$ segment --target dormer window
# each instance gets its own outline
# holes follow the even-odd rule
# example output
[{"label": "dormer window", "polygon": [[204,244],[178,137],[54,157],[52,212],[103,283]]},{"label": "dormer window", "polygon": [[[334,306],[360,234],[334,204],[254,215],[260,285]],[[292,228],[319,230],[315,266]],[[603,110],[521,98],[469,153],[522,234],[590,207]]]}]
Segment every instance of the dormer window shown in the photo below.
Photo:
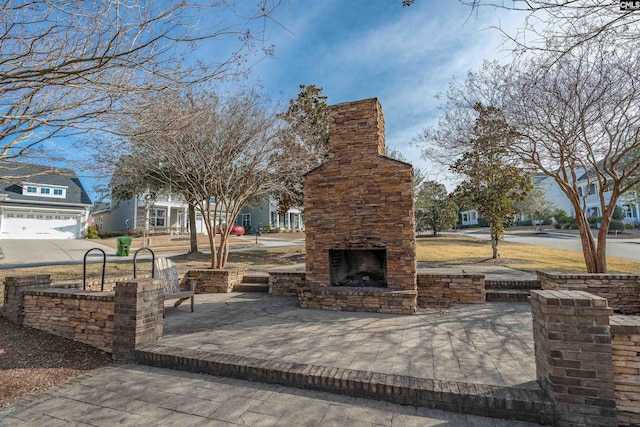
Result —
[{"label": "dormer window", "polygon": [[22,193],[23,195],[39,197],[60,198],[66,198],[67,187],[50,184],[24,183],[22,183],[23,192]]}]

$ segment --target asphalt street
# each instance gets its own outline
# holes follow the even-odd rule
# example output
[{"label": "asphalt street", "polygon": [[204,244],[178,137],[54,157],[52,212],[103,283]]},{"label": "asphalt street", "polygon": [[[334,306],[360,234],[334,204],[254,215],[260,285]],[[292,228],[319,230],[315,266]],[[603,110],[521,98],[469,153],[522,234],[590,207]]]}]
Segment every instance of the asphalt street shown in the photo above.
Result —
[{"label": "asphalt street", "polygon": [[[510,242],[527,244],[582,252],[581,242],[579,236],[566,234],[549,232],[539,233],[532,232],[530,233],[505,234],[504,240]],[[640,261],[640,239],[608,239],[607,244],[607,256],[638,261]],[[489,233],[475,232],[462,232],[466,236],[488,240],[490,237]]]}]

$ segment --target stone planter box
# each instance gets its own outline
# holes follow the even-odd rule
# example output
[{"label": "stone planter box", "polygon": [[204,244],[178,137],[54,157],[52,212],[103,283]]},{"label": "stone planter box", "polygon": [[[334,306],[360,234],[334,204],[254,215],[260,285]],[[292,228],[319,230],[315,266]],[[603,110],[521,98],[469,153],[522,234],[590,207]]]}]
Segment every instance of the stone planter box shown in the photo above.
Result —
[{"label": "stone planter box", "polygon": [[189,278],[196,278],[195,293],[225,293],[232,292],[235,286],[241,283],[243,278],[247,271],[243,269],[198,269],[194,270],[188,270],[185,280]]}]

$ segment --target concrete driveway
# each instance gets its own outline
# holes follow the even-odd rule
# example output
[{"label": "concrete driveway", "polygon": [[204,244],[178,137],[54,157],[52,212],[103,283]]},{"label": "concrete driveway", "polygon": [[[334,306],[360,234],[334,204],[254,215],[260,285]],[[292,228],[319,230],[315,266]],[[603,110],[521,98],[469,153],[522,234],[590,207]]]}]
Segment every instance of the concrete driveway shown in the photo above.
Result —
[{"label": "concrete driveway", "polygon": [[[16,239],[0,240],[0,247],[4,256],[0,261],[0,269],[35,266],[82,263],[86,252],[90,249],[97,248],[104,250],[109,261],[128,259],[128,257],[117,257],[115,249],[99,244],[94,241],[81,239],[75,240],[39,239],[26,240]],[[93,251],[87,258],[87,262],[95,262],[102,261],[102,254],[98,251]]]}]

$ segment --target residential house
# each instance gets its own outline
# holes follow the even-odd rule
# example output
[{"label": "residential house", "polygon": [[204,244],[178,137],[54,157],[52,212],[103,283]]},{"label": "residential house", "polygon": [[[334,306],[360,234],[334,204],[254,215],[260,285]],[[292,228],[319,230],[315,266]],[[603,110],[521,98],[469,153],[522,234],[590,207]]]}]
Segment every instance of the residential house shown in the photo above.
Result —
[{"label": "residential house", "polygon": [[[144,229],[150,232],[157,232],[181,234],[188,232],[188,204],[179,196],[168,194],[162,194],[153,199],[146,194],[139,194],[127,200],[121,200],[114,202],[110,205],[97,205],[92,214],[94,224],[96,224],[100,232],[117,232],[135,229]],[[196,217],[196,228],[199,233],[206,233],[206,227],[202,216],[197,212]]]},{"label": "residential house", "polygon": [[478,221],[479,213],[475,210],[467,210],[463,211],[459,211],[459,223],[463,226],[473,226],[478,225]]},{"label": "residential house", "polygon": [[255,202],[248,205],[243,208],[235,223],[244,227],[246,232],[255,232],[258,230],[267,231],[284,230],[297,231],[304,230],[304,225],[301,208],[295,207],[291,208],[283,215],[278,214],[278,203],[272,196],[263,196],[258,198]]},{"label": "residential house", "polygon": [[[570,201],[557,183],[553,178],[543,174],[536,174],[533,179],[533,185],[544,190],[547,199],[554,209],[562,209],[571,217],[575,216],[575,211]],[[602,214],[598,192],[598,183],[590,179],[584,171],[577,179],[578,191],[579,195],[584,198],[587,207],[586,212],[587,216],[601,216]],[[640,206],[638,194],[624,194],[618,199],[617,203],[623,210],[625,214],[624,223],[638,225],[640,222]],[[478,216],[477,211],[474,210],[460,211],[460,221],[463,226],[476,225]],[[604,193],[606,203],[610,201],[611,193],[609,190]],[[523,219],[522,214],[517,217]]]},{"label": "residential house", "polygon": [[[577,179],[578,193],[586,203],[586,212],[587,216],[601,216],[602,214],[600,203],[598,182],[594,180],[590,180],[588,174],[583,172]],[[575,216],[575,210],[568,199],[552,177],[546,177],[537,184],[546,190],[547,198],[556,208],[564,209],[570,216]],[[637,225],[639,221],[640,204],[638,200],[638,195],[632,194],[624,194],[617,200],[617,205],[621,207],[625,214],[624,223]],[[604,195],[605,199],[605,203],[609,203],[611,196],[611,191],[605,191]]]},{"label": "residential house", "polygon": [[71,170],[24,163],[1,161],[0,166],[0,239],[75,239],[83,237],[86,229],[91,204],[91,200],[75,172]]}]

